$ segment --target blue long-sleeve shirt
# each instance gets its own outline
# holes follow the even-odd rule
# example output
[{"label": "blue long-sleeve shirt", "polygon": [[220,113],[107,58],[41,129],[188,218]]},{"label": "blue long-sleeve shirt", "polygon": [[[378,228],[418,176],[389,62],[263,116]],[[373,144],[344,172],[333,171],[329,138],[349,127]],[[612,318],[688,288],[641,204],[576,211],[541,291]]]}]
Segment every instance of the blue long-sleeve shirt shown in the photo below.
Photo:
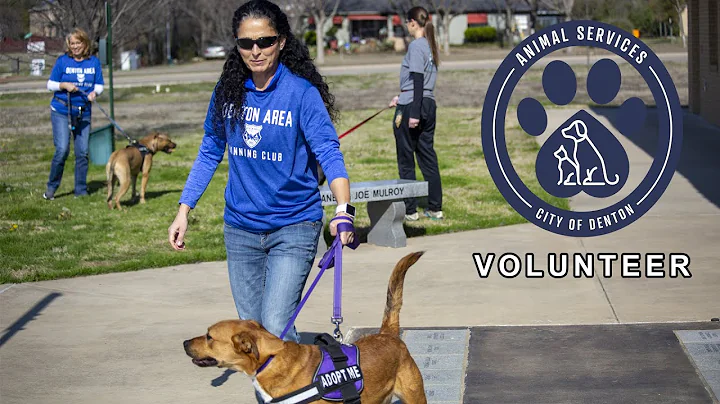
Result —
[{"label": "blue long-sleeve shirt", "polygon": [[207,187],[227,148],[229,161],[229,177],[225,192],[226,205],[223,219],[227,224],[251,232],[269,232],[294,223],[322,220],[322,209],[316,168],[318,160],[330,184],[336,178],[348,178],[337,134],[318,90],[308,81],[295,75],[281,63],[265,91],[258,91],[250,78],[245,84],[247,91],[243,114],[244,128],[238,124],[233,127],[229,118],[225,117],[224,133],[217,133],[213,121],[216,93],[212,95],[204,127],[205,132],[198,155],[191,170],[179,202],[194,208]]},{"label": "blue long-sleeve shirt", "polygon": [[88,102],[87,98],[80,92],[70,93],[59,89],[60,82],[70,82],[84,92],[89,93],[93,91],[98,95],[102,92],[104,83],[100,61],[94,56],[78,61],[66,54],[58,58],[51,72],[48,82],[48,89],[55,91],[50,106],[52,110],[62,114],[67,114],[67,102],[69,94],[72,107],[71,115],[78,115],[78,107],[83,107],[83,116],[87,117],[91,115],[92,103]]}]

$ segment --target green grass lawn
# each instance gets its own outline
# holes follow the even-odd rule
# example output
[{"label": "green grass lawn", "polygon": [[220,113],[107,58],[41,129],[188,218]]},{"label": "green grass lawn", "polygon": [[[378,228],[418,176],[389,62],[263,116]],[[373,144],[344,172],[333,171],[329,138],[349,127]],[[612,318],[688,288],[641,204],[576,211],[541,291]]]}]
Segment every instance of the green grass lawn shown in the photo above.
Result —
[{"label": "green grass lawn", "polygon": [[[167,229],[177,212],[177,203],[203,134],[198,132],[174,138],[179,147],[173,155],[157,154],[153,163],[146,204],[133,204],[125,197],[125,211],[108,210],[105,202],[106,192],[104,166],[91,165],[88,177],[91,196],[75,199],[72,194],[74,166],[74,154],[68,158],[63,181],[54,201],[44,201],[42,197],[54,148],[45,138],[22,142],[16,137],[0,139],[0,273],[0,283],[33,281],[225,259],[222,230],[223,194],[229,165],[224,160],[198,206],[190,217],[190,228],[186,238],[187,250],[178,254],[167,243]],[[445,221],[422,220],[405,225],[409,237],[507,225],[525,222],[507,203],[496,188],[487,170],[481,146],[479,109],[440,108],[435,143],[439,159],[443,185]],[[352,181],[361,181],[397,178],[394,140],[391,129],[392,111],[387,111],[340,141]],[[514,166],[531,189],[550,203],[568,209],[567,201],[550,197],[541,190],[534,175],[535,157],[539,148],[534,139],[515,127],[508,130],[508,146]],[[370,110],[344,111],[337,130],[341,133],[374,112]],[[358,228],[366,233],[369,222],[364,204],[359,204]],[[37,101],[31,97],[16,101],[32,104]],[[132,102],[133,94],[128,93],[125,102]],[[124,142],[118,140],[117,147],[124,147]]]}]

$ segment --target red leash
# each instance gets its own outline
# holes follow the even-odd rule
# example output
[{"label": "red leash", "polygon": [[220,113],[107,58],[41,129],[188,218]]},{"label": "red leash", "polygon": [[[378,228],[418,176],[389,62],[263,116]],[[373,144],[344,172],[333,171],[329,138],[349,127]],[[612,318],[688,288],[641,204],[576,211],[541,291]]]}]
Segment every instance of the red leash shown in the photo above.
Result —
[{"label": "red leash", "polygon": [[371,116],[367,118],[361,122],[345,132],[339,136],[339,139],[341,139],[355,130],[370,120],[391,107],[388,106],[380,110]]}]

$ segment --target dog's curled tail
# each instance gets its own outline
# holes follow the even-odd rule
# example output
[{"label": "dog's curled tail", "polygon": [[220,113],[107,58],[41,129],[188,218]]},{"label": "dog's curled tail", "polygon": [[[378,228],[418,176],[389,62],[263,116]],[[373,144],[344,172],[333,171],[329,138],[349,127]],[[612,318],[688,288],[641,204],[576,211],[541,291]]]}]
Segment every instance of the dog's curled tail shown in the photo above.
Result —
[{"label": "dog's curled tail", "polygon": [[409,254],[401,259],[396,265],[390,277],[387,292],[386,306],[382,323],[379,333],[399,336],[400,327],[399,320],[399,315],[402,304],[403,294],[403,287],[405,276],[407,271],[413,264],[417,262],[424,253],[424,251]]}]

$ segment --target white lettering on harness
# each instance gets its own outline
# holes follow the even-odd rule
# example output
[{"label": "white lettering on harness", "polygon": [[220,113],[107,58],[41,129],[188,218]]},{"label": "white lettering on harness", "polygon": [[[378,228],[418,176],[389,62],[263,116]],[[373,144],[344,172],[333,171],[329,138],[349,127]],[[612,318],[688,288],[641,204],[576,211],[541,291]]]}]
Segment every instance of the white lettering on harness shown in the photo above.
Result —
[{"label": "white lettering on harness", "polygon": [[347,368],[342,369],[329,372],[325,374],[320,375],[320,379],[323,387],[324,388],[332,387],[341,384],[350,380],[358,380],[362,378],[361,372],[357,365],[354,365]]}]

